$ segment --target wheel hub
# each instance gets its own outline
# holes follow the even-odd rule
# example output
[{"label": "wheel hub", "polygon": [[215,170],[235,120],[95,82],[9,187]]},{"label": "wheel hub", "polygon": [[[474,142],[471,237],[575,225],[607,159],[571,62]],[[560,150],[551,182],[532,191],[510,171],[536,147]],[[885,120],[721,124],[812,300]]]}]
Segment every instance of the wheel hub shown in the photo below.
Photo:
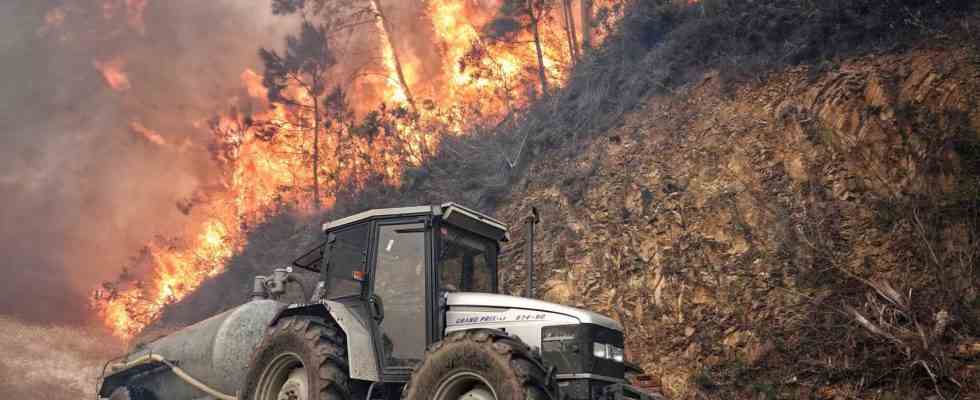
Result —
[{"label": "wheel hub", "polygon": [[306,369],[298,356],[291,353],[286,353],[278,356],[270,362],[260,376],[254,400],[309,400],[309,383]]},{"label": "wheel hub", "polygon": [[278,393],[277,400],[307,400],[308,388],[305,368],[299,367],[291,371],[287,379],[283,384]]},{"label": "wheel hub", "polygon": [[482,387],[477,387],[467,392],[458,399],[463,400],[495,400],[493,394],[488,390]]},{"label": "wheel hub", "polygon": [[469,371],[460,371],[451,375],[440,383],[435,393],[434,400],[496,400],[496,396],[488,382],[481,376],[476,373]]}]

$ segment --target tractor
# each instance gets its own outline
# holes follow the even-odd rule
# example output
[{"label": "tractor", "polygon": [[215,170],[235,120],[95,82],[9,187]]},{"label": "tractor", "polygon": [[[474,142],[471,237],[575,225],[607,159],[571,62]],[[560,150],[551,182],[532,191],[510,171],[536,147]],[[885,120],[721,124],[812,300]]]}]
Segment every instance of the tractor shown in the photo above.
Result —
[{"label": "tractor", "polygon": [[[626,376],[643,372],[625,360],[623,328],[619,322],[594,312],[538,300],[499,294],[497,267],[500,243],[508,240],[508,226],[490,217],[454,203],[437,205],[370,210],[323,224],[324,242],[285,267],[254,279],[252,298],[247,303],[163,337],[135,347],[128,354],[107,363],[99,383],[98,397],[111,400],[521,400],[662,400],[658,393],[630,384]],[[280,300],[303,271],[314,274],[316,285],[305,304],[288,304]],[[528,288],[533,287],[533,256],[529,260]],[[536,215],[528,218],[531,246]]]}]

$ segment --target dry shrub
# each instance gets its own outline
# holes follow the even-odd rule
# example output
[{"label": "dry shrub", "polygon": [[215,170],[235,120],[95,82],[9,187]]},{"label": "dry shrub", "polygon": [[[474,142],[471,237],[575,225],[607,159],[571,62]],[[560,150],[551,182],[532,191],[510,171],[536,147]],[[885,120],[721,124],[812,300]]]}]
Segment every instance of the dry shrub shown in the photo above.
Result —
[{"label": "dry shrub", "polygon": [[[924,112],[906,112],[898,121],[917,136],[890,150],[917,163],[919,176],[901,183],[878,177],[879,190],[867,190],[859,201],[869,208],[874,224],[857,229],[842,225],[844,209],[810,209],[797,239],[813,266],[794,277],[799,290],[806,293],[797,309],[791,309],[774,331],[794,351],[784,362],[794,366],[792,377],[829,386],[848,384],[856,396],[873,389],[909,393],[909,397],[955,398],[980,391],[980,376],[969,366],[980,358],[980,321],[977,310],[980,303],[980,172],[972,163],[979,159],[974,152],[980,136],[958,115],[935,115]],[[871,160],[860,152],[828,145],[828,152],[837,152],[850,167],[874,176],[881,160]],[[939,189],[938,179],[954,175],[956,180],[953,191]],[[916,191],[907,186],[920,179],[927,186]],[[856,255],[862,253],[888,252],[874,257]],[[823,188],[810,188],[820,198]],[[868,248],[882,244],[876,251]]]}]

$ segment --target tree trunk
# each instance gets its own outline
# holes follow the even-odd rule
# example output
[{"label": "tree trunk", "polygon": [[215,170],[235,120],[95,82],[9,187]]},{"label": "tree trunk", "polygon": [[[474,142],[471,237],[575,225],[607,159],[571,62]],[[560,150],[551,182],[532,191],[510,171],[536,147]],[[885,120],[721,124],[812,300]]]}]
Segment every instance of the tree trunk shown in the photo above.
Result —
[{"label": "tree trunk", "polygon": [[565,22],[566,33],[570,54],[570,58],[573,63],[578,57],[578,43],[574,18],[572,7],[571,0],[562,0],[562,6],[563,18]]},{"label": "tree trunk", "polygon": [[[313,153],[313,192],[314,210],[320,210],[321,205],[320,200],[319,177],[319,134],[320,122],[319,103],[318,98],[315,93],[310,93],[313,95],[314,111],[314,130]],[[314,88],[317,88],[317,81],[314,77]]]},{"label": "tree trunk", "polygon": [[582,46],[583,50],[590,49],[592,45],[591,41],[592,19],[592,0],[580,0],[580,13],[582,28]]},{"label": "tree trunk", "polygon": [[371,3],[382,23],[381,25],[387,39],[387,44],[391,50],[399,83],[405,93],[406,99],[414,113],[416,110],[414,98],[404,75],[398,51],[392,39],[392,28],[384,13],[379,0],[371,0]]},{"label": "tree trunk", "polygon": [[539,21],[534,10],[533,4],[529,0],[528,11],[531,23],[532,32],[537,55],[539,76],[541,87],[542,95],[546,97],[548,94],[548,84],[545,67],[539,31]]}]

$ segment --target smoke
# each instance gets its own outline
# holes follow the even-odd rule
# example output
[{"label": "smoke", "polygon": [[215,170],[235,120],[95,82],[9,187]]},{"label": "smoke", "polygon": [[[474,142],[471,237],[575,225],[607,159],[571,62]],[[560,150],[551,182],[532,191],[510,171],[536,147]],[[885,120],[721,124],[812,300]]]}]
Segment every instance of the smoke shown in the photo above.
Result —
[{"label": "smoke", "polygon": [[176,207],[203,188],[219,184],[207,151],[207,119],[248,98],[238,78],[244,68],[261,69],[255,52],[258,46],[276,47],[296,23],[289,18],[273,17],[266,2],[215,1],[17,0],[0,3],[0,74],[4,82],[0,95],[0,251],[6,258],[0,266],[0,314],[34,322],[78,324],[87,322],[92,313],[87,308],[89,292],[101,282],[115,277],[144,244],[158,235],[177,235],[194,218]]}]

